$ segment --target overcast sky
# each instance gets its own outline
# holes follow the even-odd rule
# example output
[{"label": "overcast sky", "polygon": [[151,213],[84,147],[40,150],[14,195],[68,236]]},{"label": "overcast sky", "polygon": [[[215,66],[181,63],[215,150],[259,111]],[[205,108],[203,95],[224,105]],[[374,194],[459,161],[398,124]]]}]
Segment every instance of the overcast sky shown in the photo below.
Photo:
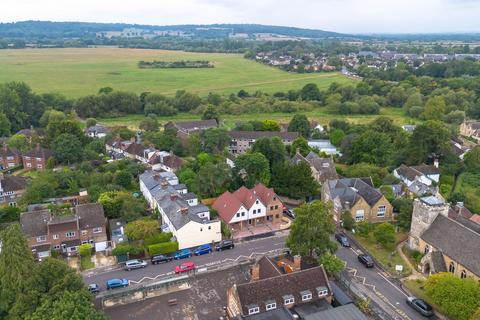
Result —
[{"label": "overcast sky", "polygon": [[29,20],[76,21],[101,22],[119,22],[161,25],[184,24],[239,23],[253,23],[302,27],[349,33],[421,33],[444,32],[480,32],[480,0],[312,0],[137,0],[133,1],[121,0],[0,0],[0,22],[8,22]]}]

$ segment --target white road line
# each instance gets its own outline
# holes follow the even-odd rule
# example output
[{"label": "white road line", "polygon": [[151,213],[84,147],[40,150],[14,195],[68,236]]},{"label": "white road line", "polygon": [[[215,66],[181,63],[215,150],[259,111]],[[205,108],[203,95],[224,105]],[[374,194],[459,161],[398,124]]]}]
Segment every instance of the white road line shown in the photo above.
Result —
[{"label": "white road line", "polygon": [[404,296],[408,297],[408,295],[399,288],[384,276],[381,273],[377,272],[378,276],[379,275],[393,287],[398,291],[404,295]]}]

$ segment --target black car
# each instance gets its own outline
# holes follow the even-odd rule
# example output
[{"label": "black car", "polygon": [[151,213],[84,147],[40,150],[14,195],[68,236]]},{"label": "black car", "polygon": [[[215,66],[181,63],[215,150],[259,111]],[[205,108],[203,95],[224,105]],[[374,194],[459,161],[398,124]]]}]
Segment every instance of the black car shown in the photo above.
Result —
[{"label": "black car", "polygon": [[93,283],[91,284],[89,284],[88,287],[89,292],[93,293],[91,294],[96,294],[100,292],[99,286],[97,284]]},{"label": "black car", "polygon": [[215,245],[215,249],[216,251],[220,251],[228,249],[233,249],[234,247],[234,242],[231,240],[224,240]]},{"label": "black car", "polygon": [[346,235],[340,233],[336,233],[335,235],[335,239],[344,247],[350,247],[350,245],[347,237],[346,236]]},{"label": "black car", "polygon": [[284,209],[283,213],[292,219],[295,219],[295,214],[293,210],[291,209]]},{"label": "black car", "polygon": [[407,298],[407,304],[421,314],[426,317],[430,317],[434,315],[433,308],[427,303],[423,300],[412,296]]},{"label": "black car", "polygon": [[374,263],[372,257],[368,256],[370,255],[363,254],[359,254],[358,257],[359,262],[363,264],[368,268],[374,267]]},{"label": "black car", "polygon": [[151,258],[151,262],[152,264],[156,264],[165,263],[173,260],[173,258],[172,256],[164,255],[158,254],[160,255],[155,255]]}]

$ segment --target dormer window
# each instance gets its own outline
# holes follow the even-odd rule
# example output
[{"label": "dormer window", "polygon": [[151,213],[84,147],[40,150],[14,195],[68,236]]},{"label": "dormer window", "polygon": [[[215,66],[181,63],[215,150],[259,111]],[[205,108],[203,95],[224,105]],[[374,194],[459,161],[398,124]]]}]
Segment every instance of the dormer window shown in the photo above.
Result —
[{"label": "dormer window", "polygon": [[260,309],[259,311],[259,306],[257,305],[251,305],[249,306],[248,307],[248,314],[251,315],[259,313]]},{"label": "dormer window", "polygon": [[259,201],[257,199],[256,204],[259,204]]},{"label": "dormer window", "polygon": [[286,295],[284,296],[283,297],[284,305],[289,305],[294,304],[295,300],[293,295]]},{"label": "dormer window", "polygon": [[325,287],[317,287],[316,289],[318,296],[319,297],[323,297],[327,295],[328,295],[328,289]]},{"label": "dormer window", "polygon": [[266,301],[265,304],[266,311],[268,311],[276,309],[277,305],[276,307],[276,301],[274,300],[268,300],[270,301]]},{"label": "dormer window", "polygon": [[307,291],[304,291],[300,292],[300,293],[302,297],[302,301],[307,301],[312,299],[312,295],[311,291],[305,290]]}]

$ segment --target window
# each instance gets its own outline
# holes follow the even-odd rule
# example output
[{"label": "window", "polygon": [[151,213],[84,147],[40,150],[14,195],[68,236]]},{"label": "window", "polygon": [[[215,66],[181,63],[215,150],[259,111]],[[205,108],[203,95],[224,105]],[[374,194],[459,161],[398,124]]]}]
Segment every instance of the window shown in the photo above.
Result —
[{"label": "window", "polygon": [[67,237],[74,237],[75,236],[75,232],[73,231],[68,231],[70,232],[66,232],[65,235]]},{"label": "window", "polygon": [[102,228],[100,227],[96,228],[93,228],[93,233],[101,233],[102,232]]},{"label": "window", "polygon": [[385,217],[386,210],[386,206],[382,205],[383,206],[379,206],[377,212],[377,217]]},{"label": "window", "polygon": [[32,165],[29,161],[27,164],[27,167],[32,167]]},{"label": "window", "polygon": [[279,206],[277,205],[275,205],[275,209],[278,209]]},{"label": "window", "polygon": [[40,236],[36,238],[37,242],[45,242],[46,240],[46,236]]},{"label": "window", "polygon": [[204,231],[203,230],[203,228],[200,228],[200,232]]},{"label": "window", "polygon": [[37,168],[41,169],[43,166],[41,164],[37,164]]},{"label": "window", "polygon": [[242,212],[241,215],[243,218],[245,216],[245,212]]},{"label": "window", "polygon": [[284,298],[284,303],[285,305],[289,305],[294,303],[294,297],[290,297],[285,299]]},{"label": "window", "polygon": [[274,210],[274,206],[270,206],[270,210]]},{"label": "window", "polygon": [[259,204],[259,201],[257,199],[256,204]]},{"label": "window", "polygon": [[454,273],[455,271],[455,266],[453,261],[452,261],[449,266],[449,272]]},{"label": "window", "polygon": [[364,219],[364,210],[357,210],[356,213],[355,219],[357,222],[365,220]]},{"label": "window", "polygon": [[318,296],[320,297],[324,296],[328,294],[328,290],[327,289],[323,289],[325,290],[318,291]]},{"label": "window", "polygon": [[302,301],[307,301],[311,299],[312,299],[312,294],[310,293],[303,293],[302,296]]},{"label": "window", "polygon": [[257,306],[253,307],[250,307],[248,310],[249,315],[251,315],[259,313],[259,307]]},{"label": "window", "polygon": [[88,243],[88,241],[84,240],[81,242],[82,245]]},{"label": "window", "polygon": [[237,213],[236,216],[237,218],[241,216],[239,215],[242,213]]},{"label": "window", "polygon": [[7,160],[12,160],[15,158],[12,156],[7,156]]},{"label": "window", "polygon": [[87,230],[81,230],[81,235],[85,235],[89,232]]},{"label": "window", "polygon": [[256,214],[256,209],[254,209],[252,213],[252,214]]},{"label": "window", "polygon": [[208,230],[211,230],[211,226],[208,226]]},{"label": "window", "polygon": [[274,302],[266,304],[266,311],[267,311],[271,310],[276,309],[276,304],[277,303]]},{"label": "window", "polygon": [[462,269],[461,276],[460,275],[461,279],[465,279],[467,276],[466,272],[467,271],[463,270]]},{"label": "window", "polygon": [[56,240],[60,237],[59,236],[58,234],[54,234],[53,237],[54,240]]},{"label": "window", "polygon": [[56,245],[54,246],[53,247],[54,250],[59,250],[60,249],[60,245]]},{"label": "window", "polygon": [[424,250],[424,254],[427,254],[430,250],[429,246],[427,245],[426,245]]}]

